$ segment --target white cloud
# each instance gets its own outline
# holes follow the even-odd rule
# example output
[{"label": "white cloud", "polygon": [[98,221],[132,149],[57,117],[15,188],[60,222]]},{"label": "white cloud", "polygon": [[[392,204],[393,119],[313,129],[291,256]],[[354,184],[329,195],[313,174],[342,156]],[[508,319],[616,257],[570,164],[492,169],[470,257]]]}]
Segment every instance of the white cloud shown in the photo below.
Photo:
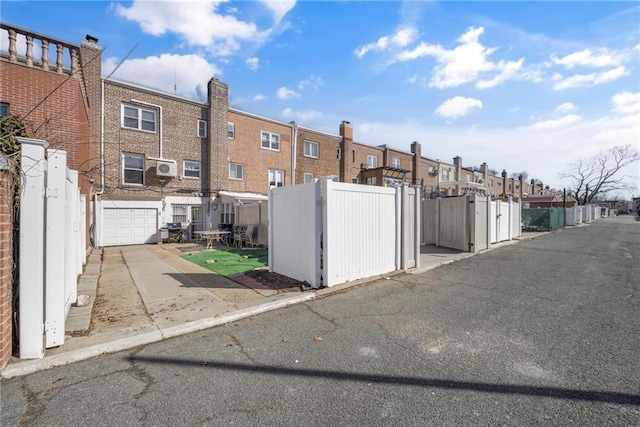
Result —
[{"label": "white cloud", "polygon": [[184,39],[189,45],[205,47],[214,55],[227,56],[240,49],[240,41],[262,42],[270,35],[270,30],[259,31],[255,23],[241,21],[232,15],[219,13],[218,7],[225,2],[217,0],[203,0],[191,2],[186,7],[184,2],[173,0],[169,0],[158,3],[153,1],[135,0],[128,8],[120,3],[114,6],[117,15],[138,23],[144,32],[156,36],[160,36],[168,32],[175,33]]},{"label": "white cloud", "polygon": [[617,66],[624,62],[624,54],[617,52],[612,52],[603,48],[593,52],[589,49],[569,54],[563,57],[558,57],[554,55],[551,58],[552,62],[557,65],[563,65],[565,68],[570,69],[577,66],[596,67]]},{"label": "white cloud", "polygon": [[302,122],[307,122],[322,116],[321,112],[313,111],[294,111],[290,108],[285,108],[282,112],[283,117],[288,118],[296,119]]},{"label": "white cloud", "polygon": [[267,99],[267,97],[262,94],[256,94],[252,99],[252,100],[257,101],[263,101]]},{"label": "white cloud", "polygon": [[[203,58],[194,54],[186,55],[162,54],[158,56],[151,56],[146,58],[130,59],[124,61],[111,78],[140,84],[174,94],[174,83],[176,93],[183,95],[194,95],[198,84],[206,85],[210,78],[221,74],[220,70],[215,65],[208,62]],[[106,58],[103,64],[103,74],[106,76],[110,74],[120,61],[116,57]]]},{"label": "white cloud", "polygon": [[410,27],[405,27],[399,29],[397,32],[391,35],[381,37],[375,42],[363,45],[357,48],[354,53],[359,58],[361,58],[368,53],[372,51],[383,51],[393,47],[399,47],[401,48],[406,46],[413,42],[417,34],[416,28]]},{"label": "white cloud", "polygon": [[633,93],[627,91],[614,95],[611,100],[614,106],[614,111],[621,113],[626,114],[640,113],[640,92]]},{"label": "white cloud", "polygon": [[542,121],[537,122],[527,127],[528,129],[535,130],[549,130],[560,129],[568,127],[580,121],[581,117],[575,114],[570,114],[561,118]]},{"label": "white cloud", "polygon": [[261,0],[261,3],[271,11],[273,15],[275,23],[278,24],[287,13],[294,8],[296,4],[296,0]]},{"label": "white cloud", "polygon": [[[449,51],[440,45],[435,45],[423,42],[413,49],[403,51],[397,55],[396,60],[401,61],[411,61],[426,56],[433,56],[438,63],[428,86],[442,89],[476,81],[482,73],[496,73],[491,79],[477,81],[476,86],[481,89],[493,87],[516,76],[522,67],[524,60],[522,57],[516,61],[504,61],[494,62],[488,61],[488,57],[495,52],[498,48],[488,48],[479,43],[479,37],[485,32],[483,27],[471,27],[456,40],[461,44]],[[531,77],[523,75],[519,78],[531,78]]]},{"label": "white cloud", "polygon": [[565,78],[554,74],[554,80],[556,80],[554,87],[555,90],[559,90],[571,88],[586,87],[607,83],[618,79],[629,74],[629,70],[624,66],[619,66],[619,67],[598,73],[584,74],[578,74]]},{"label": "white cloud", "polygon": [[482,101],[472,98],[468,98],[457,96],[456,97],[449,99],[440,105],[435,111],[436,114],[444,118],[453,119],[467,115],[470,112],[475,109],[481,109],[483,105]]},{"label": "white cloud", "polygon": [[323,84],[324,86],[324,82],[321,78],[314,75],[312,75],[307,79],[301,80],[298,84],[298,88],[299,90],[303,90],[308,87],[310,87],[316,90],[318,90]]},{"label": "white cloud", "polygon": [[281,87],[277,89],[276,94],[277,97],[282,100],[286,100],[291,98],[300,97],[300,94],[291,89],[290,89],[286,87]]},{"label": "white cloud", "polygon": [[554,110],[557,112],[564,113],[573,111],[577,110],[577,106],[576,106],[572,103],[568,102],[560,105]]},{"label": "white cloud", "polygon": [[252,70],[256,71],[259,67],[259,58],[255,57],[250,57],[252,58],[248,58],[246,61],[247,66]]}]

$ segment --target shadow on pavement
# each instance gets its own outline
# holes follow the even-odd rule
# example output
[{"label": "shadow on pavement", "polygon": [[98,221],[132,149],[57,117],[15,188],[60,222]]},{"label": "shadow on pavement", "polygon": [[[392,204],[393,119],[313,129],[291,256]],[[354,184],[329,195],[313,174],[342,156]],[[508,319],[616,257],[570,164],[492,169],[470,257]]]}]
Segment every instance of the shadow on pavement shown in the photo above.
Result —
[{"label": "shadow on pavement", "polygon": [[277,366],[260,366],[223,362],[156,357],[134,356],[126,358],[131,362],[201,367],[205,366],[215,369],[229,370],[274,375],[283,375],[324,378],[342,381],[348,381],[444,389],[476,391],[490,393],[547,397],[570,400],[591,401],[625,405],[640,406],[640,395],[600,391],[570,389],[566,388],[503,384],[497,384],[416,377],[404,377],[347,372],[292,368]]}]

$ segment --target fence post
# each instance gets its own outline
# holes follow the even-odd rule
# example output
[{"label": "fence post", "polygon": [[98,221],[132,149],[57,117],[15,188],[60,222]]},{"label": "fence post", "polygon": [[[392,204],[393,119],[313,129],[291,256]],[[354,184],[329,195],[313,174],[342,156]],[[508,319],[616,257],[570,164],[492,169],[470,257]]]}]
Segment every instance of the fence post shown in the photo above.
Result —
[{"label": "fence post", "polygon": [[64,344],[65,332],[65,304],[66,300],[65,283],[65,236],[69,231],[66,225],[65,205],[66,201],[66,183],[67,155],[66,151],[47,149],[48,157],[46,187],[46,211],[45,218],[46,232],[45,243],[46,247],[45,266],[45,341],[46,349]]},{"label": "fence post", "polygon": [[405,265],[404,246],[403,242],[404,234],[404,220],[402,207],[403,203],[403,195],[404,186],[400,187],[395,187],[396,192],[395,195],[395,214],[396,220],[395,227],[396,231],[395,248],[395,269],[404,269]]},{"label": "fence post", "polygon": [[421,231],[421,197],[420,193],[417,188],[415,188],[414,203],[414,239],[415,263],[415,268],[420,268]]},{"label": "fence post", "polygon": [[486,196],[487,203],[486,204],[487,213],[486,214],[486,225],[487,245],[487,249],[490,249],[492,246],[492,221],[493,219],[491,214],[492,208],[492,201],[490,196]]},{"label": "fence post", "polygon": [[272,217],[273,219],[274,199],[274,194],[271,188],[268,193],[267,221],[268,225],[267,230],[267,240],[268,252],[268,262],[269,272],[273,272],[274,262],[274,252],[276,248],[274,244],[273,228],[273,224]]},{"label": "fence post", "polygon": [[23,180],[20,204],[19,281],[19,353],[20,359],[29,359],[42,358],[44,354],[44,236],[45,179],[46,169],[45,148],[49,146],[46,141],[17,137],[18,141],[21,145],[21,167]]},{"label": "fence post", "polygon": [[440,232],[439,234],[441,220],[440,218],[441,198],[438,197],[436,200],[436,215],[435,240],[435,244],[436,246],[440,246]]},{"label": "fence post", "polygon": [[330,213],[333,208],[332,190],[333,182],[332,178],[324,178],[322,181],[322,191],[319,199],[321,202],[321,214],[322,232],[321,236],[322,248],[322,258],[323,262],[322,269],[322,274],[323,280],[322,285],[325,287],[329,287],[333,285],[332,271],[330,267],[332,264],[332,259],[329,257],[333,255],[328,248],[332,244],[330,235],[331,227],[329,223]]}]

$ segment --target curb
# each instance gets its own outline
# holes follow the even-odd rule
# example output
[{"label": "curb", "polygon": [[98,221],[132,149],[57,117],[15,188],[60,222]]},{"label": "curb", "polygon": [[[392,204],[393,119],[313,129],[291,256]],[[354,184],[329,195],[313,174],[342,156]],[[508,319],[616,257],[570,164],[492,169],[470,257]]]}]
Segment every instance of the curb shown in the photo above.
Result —
[{"label": "curb", "polygon": [[25,375],[89,359],[100,355],[114,353],[157,342],[167,339],[222,325],[270,311],[305,302],[315,299],[318,295],[314,292],[268,302],[257,306],[222,315],[217,317],[203,319],[134,336],[88,347],[40,359],[20,362],[6,366],[0,374],[1,378],[11,378]]}]

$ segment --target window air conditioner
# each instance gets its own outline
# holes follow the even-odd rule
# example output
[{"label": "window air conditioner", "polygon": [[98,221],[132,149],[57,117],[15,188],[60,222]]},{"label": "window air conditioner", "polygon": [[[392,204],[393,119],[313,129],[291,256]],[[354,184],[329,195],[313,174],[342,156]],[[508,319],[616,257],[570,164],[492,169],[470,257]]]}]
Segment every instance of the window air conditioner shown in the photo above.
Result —
[{"label": "window air conditioner", "polygon": [[176,177],[177,173],[177,163],[174,161],[157,161],[156,170],[156,175],[159,176],[172,177]]}]

